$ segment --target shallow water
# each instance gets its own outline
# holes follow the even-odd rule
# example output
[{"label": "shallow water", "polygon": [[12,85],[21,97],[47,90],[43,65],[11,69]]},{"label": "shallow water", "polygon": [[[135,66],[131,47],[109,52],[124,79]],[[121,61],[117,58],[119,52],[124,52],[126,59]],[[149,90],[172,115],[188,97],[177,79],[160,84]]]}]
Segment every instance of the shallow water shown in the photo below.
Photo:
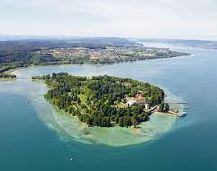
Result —
[{"label": "shallow water", "polygon": [[[154,170],[200,170],[215,170],[217,167],[217,150],[216,146],[217,142],[216,130],[217,126],[217,117],[215,109],[217,102],[217,82],[216,77],[217,51],[182,47],[178,47],[178,49],[192,53],[193,56],[166,59],[152,60],[140,62],[109,65],[72,65],[44,67],[37,67],[18,70],[17,72],[20,78],[30,78],[28,76],[54,72],[70,72],[77,75],[97,75],[106,74],[127,77],[149,82],[161,86],[173,95],[188,103],[188,116],[177,120],[165,135],[160,134],[159,138],[143,143],[131,146],[119,147],[111,147],[99,144],[101,142],[89,144],[80,142],[87,141],[82,136],[74,137],[70,136],[70,133],[74,135],[71,128],[65,130],[60,126],[71,121],[65,116],[53,112],[53,117],[49,117],[52,109],[42,97],[47,88],[43,84],[29,81],[28,79],[19,79],[16,81],[0,81],[0,169],[5,171],[16,170],[58,170]],[[167,119],[165,123],[161,117],[154,120],[158,126],[159,118],[161,123],[167,125]],[[101,129],[93,132],[100,134]],[[75,122],[73,122],[73,126],[77,129]],[[73,161],[69,160],[73,157]],[[133,140],[133,138],[126,137]]]},{"label": "shallow water", "polygon": [[[142,127],[138,130],[131,128],[122,128],[118,127],[108,128],[91,127],[87,127],[78,120],[77,117],[72,117],[67,115],[60,111],[58,111],[52,107],[49,103],[45,101],[44,96],[47,90],[47,88],[42,81],[32,81],[31,76],[33,73],[38,75],[56,72],[56,67],[61,68],[61,70],[66,70],[73,74],[75,73],[74,68],[79,66],[68,65],[63,66],[57,66],[48,68],[44,67],[33,67],[16,71],[14,72],[17,76],[18,80],[11,82],[5,82],[2,86],[2,91],[8,91],[16,93],[27,98],[29,103],[35,110],[40,120],[44,122],[49,128],[56,131],[61,140],[68,141],[74,140],[79,142],[91,144],[93,143],[102,144],[115,147],[132,145],[142,143],[153,140],[161,136],[172,128],[176,120],[174,116],[157,113],[151,114],[149,122],[144,123],[139,126]],[[178,98],[168,92],[169,95],[167,99],[172,98],[178,101]],[[79,71],[80,75],[87,75],[85,72]],[[31,72],[26,72],[26,70],[31,70]],[[81,66],[84,68],[86,66]],[[10,86],[13,85],[13,88]]]}]

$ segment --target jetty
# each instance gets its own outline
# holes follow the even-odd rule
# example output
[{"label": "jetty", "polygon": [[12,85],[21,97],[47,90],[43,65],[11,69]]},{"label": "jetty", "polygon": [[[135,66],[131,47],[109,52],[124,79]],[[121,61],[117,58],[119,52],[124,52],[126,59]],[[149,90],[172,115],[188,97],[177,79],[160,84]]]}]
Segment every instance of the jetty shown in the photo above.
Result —
[{"label": "jetty", "polygon": [[166,102],[169,104],[188,104],[185,102]]},{"label": "jetty", "polygon": [[170,114],[178,117],[182,117],[187,115],[187,112],[177,112],[170,110],[167,112],[166,113],[166,114]]}]

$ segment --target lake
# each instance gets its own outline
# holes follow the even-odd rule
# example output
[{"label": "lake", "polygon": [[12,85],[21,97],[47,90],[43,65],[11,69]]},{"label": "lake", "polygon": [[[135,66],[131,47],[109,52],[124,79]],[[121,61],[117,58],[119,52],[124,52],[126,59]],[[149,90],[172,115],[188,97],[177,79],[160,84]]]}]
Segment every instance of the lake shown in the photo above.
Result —
[{"label": "lake", "polygon": [[[216,170],[217,166],[217,132],[217,114],[216,110],[217,104],[217,81],[216,77],[217,69],[217,51],[197,48],[170,46],[173,49],[191,53],[193,55],[167,59],[160,59],[108,65],[69,65],[53,66],[33,67],[17,70],[18,79],[14,81],[0,80],[0,171],[28,170],[35,171],[41,170],[52,171],[64,171],[73,170],[80,171],[87,170],[91,171],[100,170],[104,171],[111,170],[146,170],[150,171],[163,170],[168,171],[172,170],[181,171],[185,170],[210,171]],[[29,78],[33,75],[51,73],[53,72],[69,72],[75,75],[100,75],[105,74],[131,78],[152,83],[161,87],[172,95],[174,98],[187,103],[185,110],[188,112],[188,116],[176,119],[168,131],[162,131],[165,127],[159,127],[160,135],[144,143],[140,142],[130,145],[114,147],[100,143],[87,143],[77,131],[78,123],[69,121],[64,114],[60,115],[50,112],[54,109],[42,98],[47,89],[42,83],[32,82]],[[73,126],[64,130],[62,124]],[[172,122],[162,122],[163,126],[167,126]],[[75,140],[73,129],[80,140]],[[138,142],[131,137],[128,137],[132,141]]]}]

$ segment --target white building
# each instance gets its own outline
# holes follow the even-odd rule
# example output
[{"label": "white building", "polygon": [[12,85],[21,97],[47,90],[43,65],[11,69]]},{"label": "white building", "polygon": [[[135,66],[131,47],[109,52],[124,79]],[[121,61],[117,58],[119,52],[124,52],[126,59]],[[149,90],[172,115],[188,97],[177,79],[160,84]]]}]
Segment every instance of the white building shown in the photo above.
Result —
[{"label": "white building", "polygon": [[131,99],[127,101],[127,105],[131,106],[135,104],[136,104],[136,100],[132,99]]},{"label": "white building", "polygon": [[145,108],[147,111],[150,107],[148,103],[145,104]]}]

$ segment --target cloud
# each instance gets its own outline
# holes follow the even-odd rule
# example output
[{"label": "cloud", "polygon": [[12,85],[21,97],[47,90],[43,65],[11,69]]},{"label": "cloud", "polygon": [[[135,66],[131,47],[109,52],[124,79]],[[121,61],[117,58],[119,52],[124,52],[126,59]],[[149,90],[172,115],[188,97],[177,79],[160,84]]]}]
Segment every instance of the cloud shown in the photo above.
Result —
[{"label": "cloud", "polygon": [[98,36],[151,37],[161,38],[165,37],[208,39],[217,39],[217,1],[213,0],[132,0],[61,0],[0,0],[0,19],[3,25],[0,29],[0,33],[17,34],[55,35],[67,35],[90,36]]}]

